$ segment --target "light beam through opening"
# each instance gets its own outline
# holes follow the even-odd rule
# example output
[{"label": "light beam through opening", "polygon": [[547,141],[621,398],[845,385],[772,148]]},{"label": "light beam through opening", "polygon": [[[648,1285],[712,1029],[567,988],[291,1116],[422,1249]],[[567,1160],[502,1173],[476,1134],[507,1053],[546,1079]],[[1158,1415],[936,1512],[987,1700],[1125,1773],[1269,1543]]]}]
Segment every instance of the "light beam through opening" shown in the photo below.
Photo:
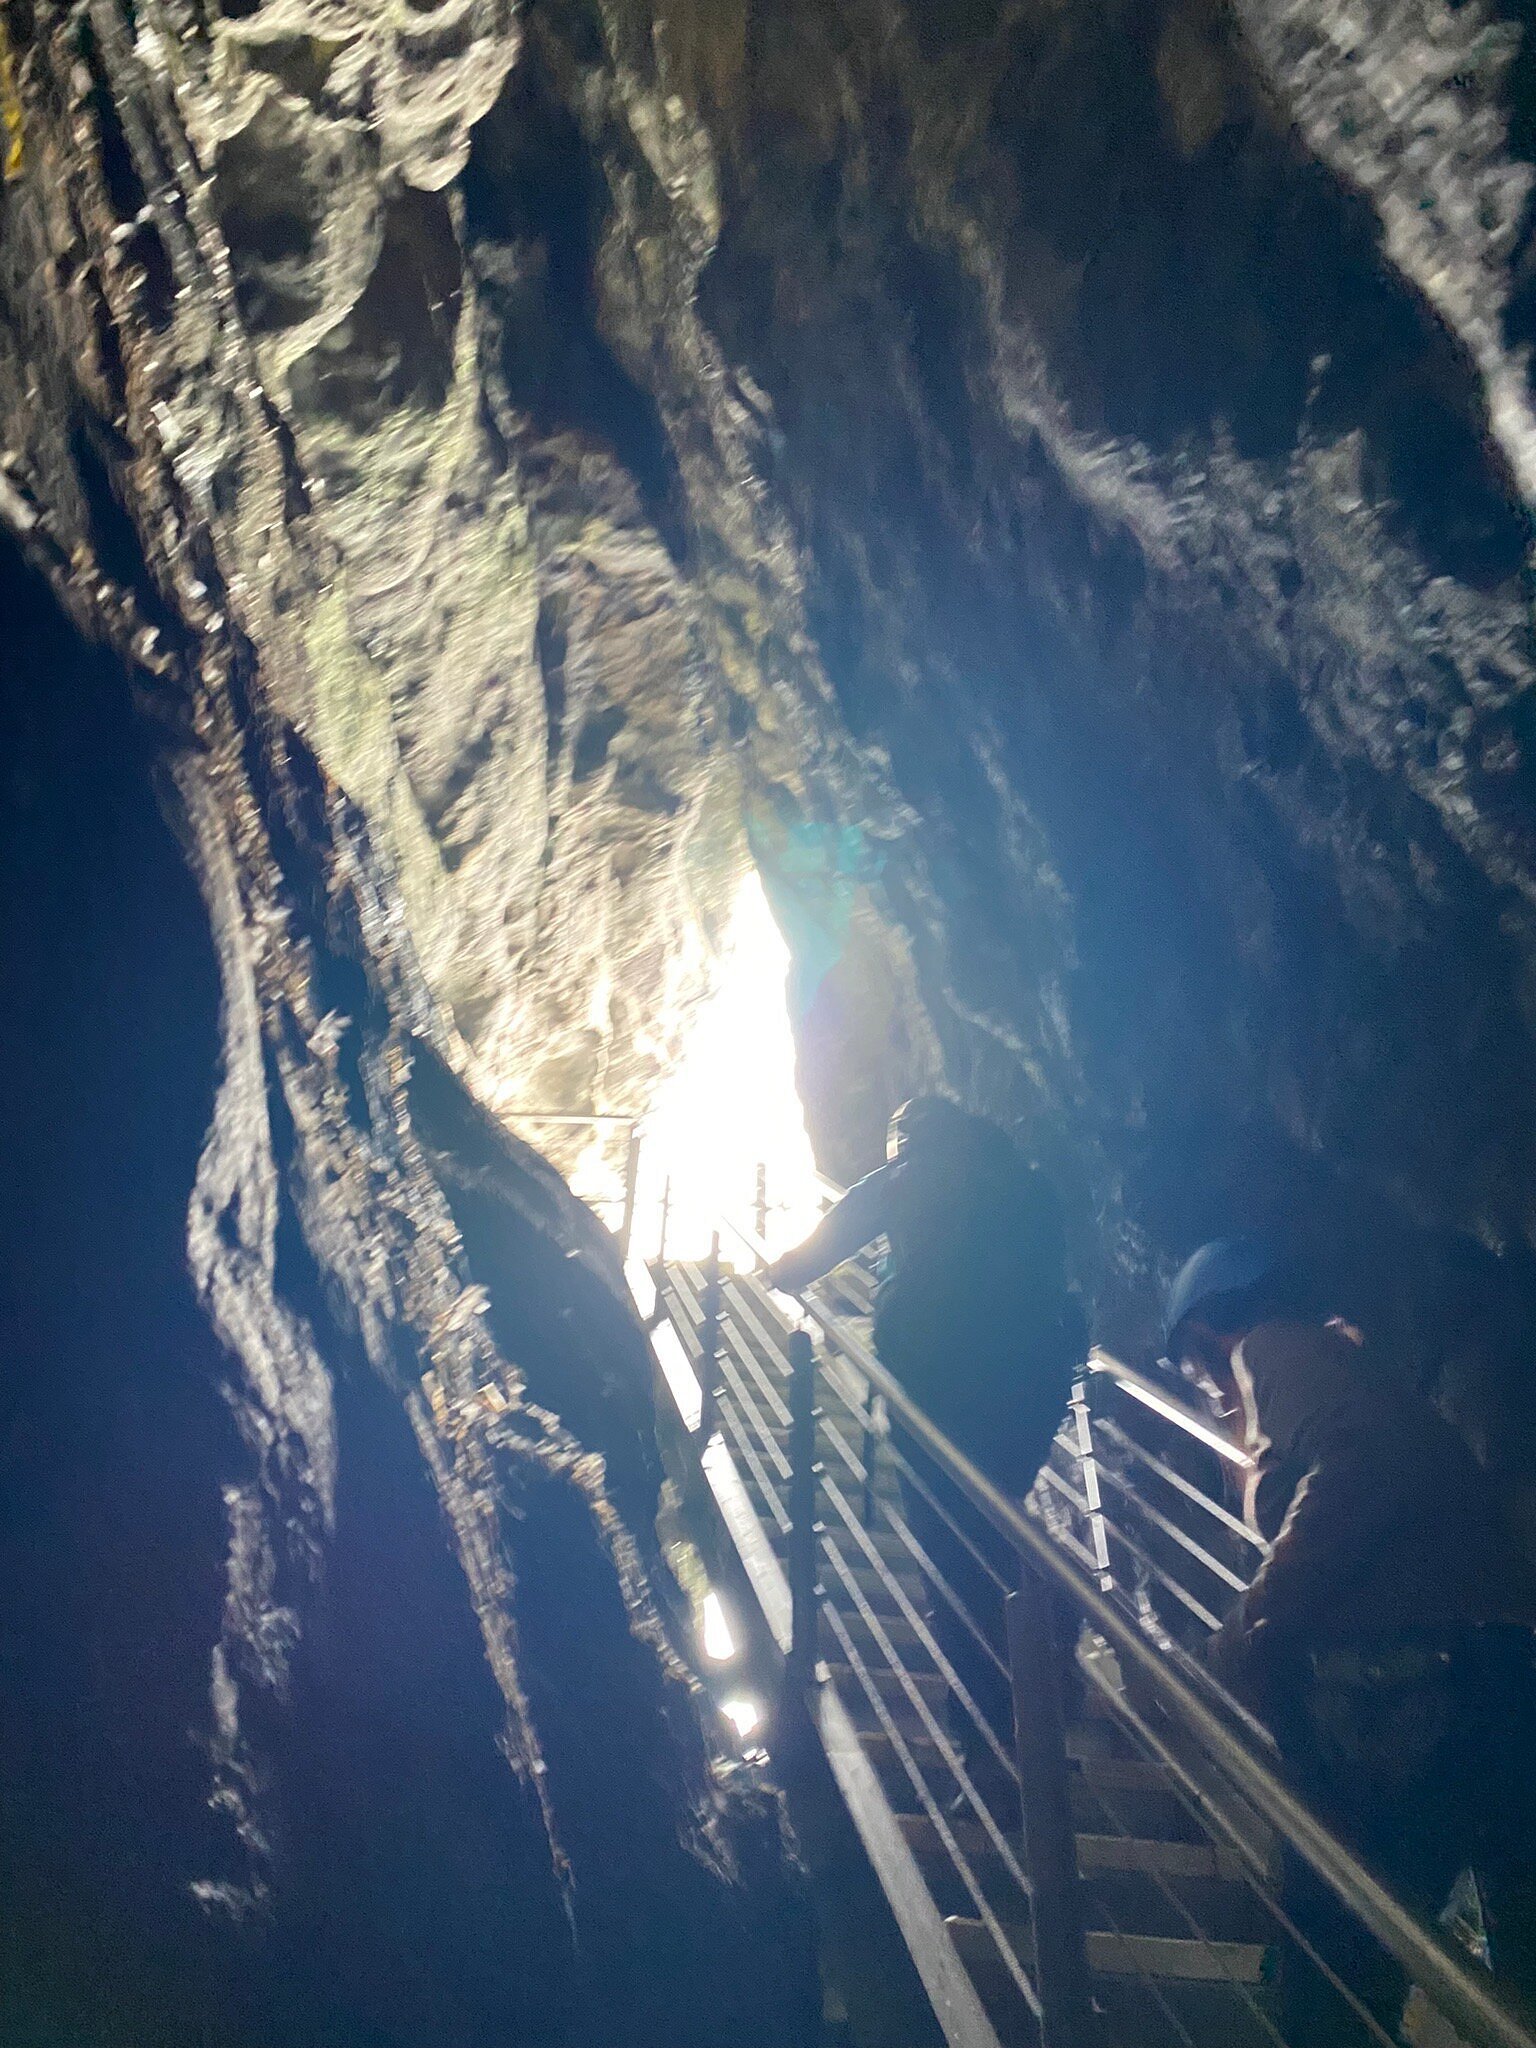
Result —
[{"label": "light beam through opening", "polygon": [[[801,1239],[821,1213],[822,1194],[795,1082],[795,1053],[787,1002],[788,950],[773,918],[758,874],[751,869],[738,889],[711,990],[695,1013],[679,1064],[662,1084],[642,1125],[634,1251],[654,1257],[660,1244],[662,1204],[667,1190],[666,1253],[694,1261],[708,1256],[712,1234],[726,1214],[755,1229],[758,1168],[763,1167],[767,1202],[765,1239],[774,1254]],[[722,1231],[722,1258],[739,1266],[749,1262],[741,1242]]]}]

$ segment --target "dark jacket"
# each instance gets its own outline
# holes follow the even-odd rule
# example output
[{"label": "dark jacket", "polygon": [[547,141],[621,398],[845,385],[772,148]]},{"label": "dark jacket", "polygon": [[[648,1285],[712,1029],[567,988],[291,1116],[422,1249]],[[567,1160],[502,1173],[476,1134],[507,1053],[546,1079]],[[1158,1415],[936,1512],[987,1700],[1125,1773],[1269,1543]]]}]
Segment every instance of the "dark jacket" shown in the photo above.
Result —
[{"label": "dark jacket", "polygon": [[775,1282],[797,1290],[882,1235],[890,1248],[875,1304],[874,1335],[881,1359],[941,1427],[1011,1490],[1026,1491],[1066,1410],[1072,1378],[1084,1355],[1087,1329],[1066,1281],[1063,1221],[1055,1189],[997,1127],[976,1118],[955,1144],[881,1168],[849,1190],[802,1246],[776,1263]]},{"label": "dark jacket", "polygon": [[1273,1538],[1273,1549],[1224,1634],[1245,1634],[1261,1623],[1270,1649],[1332,1643],[1413,1631],[1440,1632],[1478,1623],[1536,1624],[1536,1582],[1514,1548],[1488,1479],[1457,1432],[1423,1399],[1341,1329],[1300,1322],[1271,1322],[1248,1333],[1233,1359],[1257,1470],[1250,1492],[1260,1533]]}]

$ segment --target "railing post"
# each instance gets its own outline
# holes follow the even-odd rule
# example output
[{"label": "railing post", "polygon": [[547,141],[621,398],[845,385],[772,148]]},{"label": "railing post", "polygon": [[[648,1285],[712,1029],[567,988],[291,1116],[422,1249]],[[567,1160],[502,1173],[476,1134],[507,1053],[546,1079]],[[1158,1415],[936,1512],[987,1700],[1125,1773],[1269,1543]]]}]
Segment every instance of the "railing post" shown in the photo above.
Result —
[{"label": "railing post", "polygon": [[802,1685],[810,1679],[816,1662],[818,1615],[817,1582],[815,1426],[815,1354],[810,1332],[798,1329],[789,1335],[787,1352],[790,1368],[790,1418],[788,1444],[790,1471],[788,1494],[790,1521],[787,1543],[787,1566],[791,1597],[791,1644],[786,1666],[786,1679]]},{"label": "railing post", "polygon": [[1112,1583],[1111,1564],[1092,1427],[1089,1385],[1086,1375],[1080,1375],[1074,1383],[1070,1406],[1080,1454],[1080,1466],[1093,1552],[1101,1591],[1109,1591]]},{"label": "railing post", "polygon": [[1082,1908],[1064,1726],[1059,1649],[1048,1592],[1030,1566],[1021,1560],[1019,1585],[1006,1602],[1006,1622],[1024,1839],[1024,1860],[1032,1891],[1038,1993],[1041,1999],[1043,2048],[1088,2048],[1095,2038],[1085,1953]]},{"label": "railing post", "polygon": [[756,1234],[760,1241],[766,1239],[768,1210],[767,1197],[766,1164],[760,1161],[756,1166],[755,1200],[754,1210]]},{"label": "railing post", "polygon": [[861,1509],[863,1525],[867,1530],[874,1523],[876,1502],[876,1460],[878,1456],[884,1405],[882,1397],[873,1391],[866,1381],[863,1406],[865,1418],[861,1444],[861,1460],[864,1470]]},{"label": "railing post", "polygon": [[628,1261],[635,1215],[641,1140],[638,1125],[631,1124],[627,1147],[622,1217],[619,1238],[620,1260]]},{"label": "railing post", "polygon": [[669,1173],[664,1180],[657,1257],[658,1264],[665,1261],[666,1245],[671,1195],[671,1177]]},{"label": "railing post", "polygon": [[713,1235],[701,1304],[700,1341],[701,1409],[698,1435],[706,1443],[718,1424],[718,1361],[720,1350],[719,1332],[721,1297],[719,1249],[721,1239],[716,1231]]}]

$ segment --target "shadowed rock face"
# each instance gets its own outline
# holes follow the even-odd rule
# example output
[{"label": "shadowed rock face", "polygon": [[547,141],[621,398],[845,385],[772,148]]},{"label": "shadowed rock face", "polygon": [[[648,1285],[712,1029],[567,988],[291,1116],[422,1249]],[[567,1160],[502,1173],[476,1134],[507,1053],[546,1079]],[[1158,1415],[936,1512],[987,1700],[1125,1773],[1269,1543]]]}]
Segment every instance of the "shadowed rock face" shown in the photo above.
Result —
[{"label": "shadowed rock face", "polygon": [[[665,1069],[748,847],[792,941],[804,1084],[830,1170],[866,1164],[892,1099],[941,1071],[994,1113],[1019,1120],[1068,1187],[1110,1335],[1144,1321],[1153,1275],[1196,1237],[1241,1221],[1297,1221],[1321,1236],[1455,1227],[1500,1247],[1533,1241],[1533,715],[1528,516],[1535,492],[1532,23],[1486,4],[896,0],[542,0],[430,8],[331,0],[59,6],[13,8],[0,104],[14,147],[0,203],[0,509],[78,626],[119,650],[154,716],[222,974],[224,1073],[190,1219],[194,1282],[235,1360],[248,1469],[227,1541],[247,1588],[222,1625],[270,1692],[333,1534],[338,1436],[334,1351],[273,1249],[287,1229],[372,1373],[404,1409],[450,1522],[519,1759],[537,1788],[558,1633],[527,1617],[540,1656],[526,1679],[514,1621],[519,1545],[543,1565],[576,1516],[644,1639],[649,1609],[614,1503],[645,1550],[650,1463],[634,1377],[506,1304],[571,1241],[586,1247],[577,1319],[614,1277],[571,1206],[516,1144],[470,1168],[482,1105],[638,1108]],[[519,1250],[487,1316],[477,1292],[502,1213]],[[679,1804],[699,1812],[702,1752],[667,1749]],[[521,1343],[510,1419],[475,1404]],[[241,1750],[217,1752],[227,1811],[241,1813]],[[595,1861],[590,1786],[574,1788],[571,1829]]]},{"label": "shadowed rock face", "polygon": [[[674,443],[727,666],[756,673],[760,727],[803,716],[799,789],[818,813],[881,821],[880,910],[911,946],[918,988],[951,1064],[986,1102],[1019,1110],[1109,1227],[1109,1280],[1234,1217],[1367,1207],[1517,1240],[1528,1228],[1530,878],[1527,313],[1529,244],[1521,31],[1480,9],[1236,8],[820,8],[676,17],[652,38],[625,7],[603,9],[601,49],[581,8],[538,9],[529,32],[608,169],[611,209],[596,269],[602,329],[655,391]],[[784,781],[765,735],[757,764]]]},{"label": "shadowed rock face", "polygon": [[[553,422],[545,441],[506,410],[491,329],[462,257],[468,130],[495,99],[517,46],[502,9],[239,18],[217,30],[109,9],[9,16],[4,108],[22,138],[3,197],[5,516],[75,622],[126,658],[159,745],[162,801],[195,877],[212,946],[189,961],[169,930],[157,969],[202,977],[199,1050],[143,1062],[148,1094],[182,1085],[205,1132],[178,1197],[192,1293],[223,1353],[194,1360],[176,1514],[138,1482],[176,1395],[143,1332],[77,1331],[84,1421],[62,1447],[40,1277],[14,1256],[23,1392],[7,1447],[42,1528],[71,1527],[70,1495],[111,1500],[122,1530],[81,1514],[78,1657],[58,1641],[55,1556],[6,1552],[12,1659],[27,1678],[13,1749],[35,1831],[15,1843],[32,1909],[7,2025],[128,2043],[178,1984],[166,2040],[378,2042],[806,2039],[817,2001],[803,1910],[771,1797],[721,1770],[695,1683],[674,1651],[654,1527],[660,1469],[647,1353],[608,1238],[549,1168],[473,1102],[464,1073],[568,1102],[643,1082],[666,1052],[663,993],[686,995],[742,841],[738,804],[720,809],[691,625],[673,561],[615,457]],[[187,1286],[162,1207],[140,1216],[129,1175],[99,1252],[187,1311]],[[66,690],[70,658],[38,633],[19,582],[8,687]],[[88,1783],[98,1750],[118,1759],[111,1829],[88,1800],[50,1808],[52,1776]],[[124,1618],[94,1611],[118,1552],[153,1561]],[[100,1098],[84,1090],[63,1121],[85,1160]],[[147,1413],[106,1428],[122,1383],[144,1382]],[[115,878],[129,929],[143,923],[138,874]],[[126,1960],[118,1973],[80,1970],[93,1946]]]}]

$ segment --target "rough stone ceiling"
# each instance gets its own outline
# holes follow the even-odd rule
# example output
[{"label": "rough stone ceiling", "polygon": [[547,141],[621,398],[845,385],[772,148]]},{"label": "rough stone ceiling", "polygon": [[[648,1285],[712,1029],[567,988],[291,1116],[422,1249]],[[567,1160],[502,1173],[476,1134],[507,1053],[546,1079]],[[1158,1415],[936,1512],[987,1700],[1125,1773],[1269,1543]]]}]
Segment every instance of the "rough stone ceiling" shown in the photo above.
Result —
[{"label": "rough stone ceiling", "polygon": [[[153,439],[199,507],[277,714],[296,722],[390,850],[419,958],[495,1092],[613,1108],[644,1099],[698,976],[678,935],[717,929],[742,811],[797,944],[815,954],[802,1042],[832,1165],[855,1161],[899,1080],[932,1067],[935,1027],[952,1070],[1000,1108],[1032,1108],[1088,1201],[1164,1248],[1195,1220],[1164,1188],[1169,1159],[1228,1198],[1244,1173],[1295,1183],[1324,1152],[1402,1207],[1506,1236],[1523,1230],[1531,875],[1525,498],[1532,481],[1527,43],[1486,5],[888,6],[636,6],[625,0],[377,8],[270,0],[258,7],[91,9],[76,74],[80,121],[104,120],[113,275],[66,275],[60,195],[7,236],[13,284],[52,261],[61,287],[8,342],[7,388],[56,400],[13,409],[13,460],[82,531],[105,516],[70,490],[117,460],[113,434]],[[182,140],[187,206],[145,179],[123,78]],[[157,336],[126,370],[97,345],[104,288]],[[849,1111],[831,1105],[860,1038],[867,1083]]]}]

